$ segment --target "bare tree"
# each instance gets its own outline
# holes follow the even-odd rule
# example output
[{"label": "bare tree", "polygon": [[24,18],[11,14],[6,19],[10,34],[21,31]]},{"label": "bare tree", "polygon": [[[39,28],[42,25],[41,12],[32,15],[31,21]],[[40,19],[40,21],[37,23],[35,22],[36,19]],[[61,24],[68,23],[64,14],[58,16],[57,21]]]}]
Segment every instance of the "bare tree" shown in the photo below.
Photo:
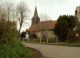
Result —
[{"label": "bare tree", "polygon": [[18,16],[19,26],[20,26],[19,29],[19,35],[20,37],[20,32],[22,27],[22,23],[23,24],[25,19],[27,18],[27,14],[29,10],[26,4],[22,1],[18,4],[17,9],[18,13],[17,11]]},{"label": "bare tree", "polygon": [[[47,44],[49,40],[48,35],[48,31],[46,30],[46,26],[42,26],[44,30],[45,31],[41,31],[42,39],[44,36],[44,39],[45,37]],[[41,14],[40,17],[41,21],[45,21],[50,20],[50,17],[45,14]],[[40,43],[42,41],[41,37],[40,39]]]},{"label": "bare tree", "polygon": [[[14,27],[16,28],[16,24],[17,23],[13,22],[12,18],[13,20],[11,13],[12,15],[12,11],[11,11],[13,7],[12,8],[12,3],[8,3],[4,2],[5,3],[0,4],[0,41],[2,42],[5,41],[6,43],[8,38],[9,39],[11,39],[10,36],[15,33],[14,30],[13,26]],[[15,30],[16,30],[16,29],[15,28]],[[14,37],[14,36],[13,35],[13,37]],[[7,39],[6,39],[6,38],[7,38]]]},{"label": "bare tree", "polygon": [[44,21],[52,19],[48,16],[44,14],[41,14],[40,17],[41,21]]}]

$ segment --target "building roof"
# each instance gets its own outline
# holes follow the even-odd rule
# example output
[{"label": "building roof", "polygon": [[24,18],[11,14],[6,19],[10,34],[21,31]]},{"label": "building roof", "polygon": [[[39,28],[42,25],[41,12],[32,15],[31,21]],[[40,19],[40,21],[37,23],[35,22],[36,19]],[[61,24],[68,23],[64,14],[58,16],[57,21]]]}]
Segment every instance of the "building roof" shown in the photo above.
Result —
[{"label": "building roof", "polygon": [[35,32],[39,31],[50,30],[54,29],[55,26],[57,22],[58,21],[54,21],[51,20],[47,21],[43,21],[35,25],[33,25],[29,28],[29,32]]}]

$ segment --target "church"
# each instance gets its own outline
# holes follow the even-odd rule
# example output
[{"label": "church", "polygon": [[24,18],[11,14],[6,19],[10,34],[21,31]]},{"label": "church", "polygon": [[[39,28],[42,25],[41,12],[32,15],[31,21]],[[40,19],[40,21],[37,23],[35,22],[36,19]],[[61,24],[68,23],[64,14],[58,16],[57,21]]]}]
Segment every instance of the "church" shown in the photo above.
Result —
[{"label": "church", "polygon": [[29,31],[29,34],[30,38],[43,38],[41,39],[46,38],[54,38],[55,36],[53,31],[57,22],[55,21],[50,20],[46,21],[40,21],[40,17],[38,16],[37,7],[35,7],[34,14],[31,21],[32,21],[32,23],[28,31]]}]

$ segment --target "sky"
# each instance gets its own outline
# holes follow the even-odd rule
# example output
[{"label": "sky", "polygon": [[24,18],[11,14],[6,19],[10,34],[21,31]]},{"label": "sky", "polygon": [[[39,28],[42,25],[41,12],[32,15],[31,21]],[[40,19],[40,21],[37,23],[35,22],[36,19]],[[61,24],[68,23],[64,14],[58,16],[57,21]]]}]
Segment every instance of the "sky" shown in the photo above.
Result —
[{"label": "sky", "polygon": [[[43,14],[49,16],[52,20],[56,20],[60,15],[66,15],[64,14],[69,15],[74,15],[76,7],[80,5],[80,0],[25,0],[29,6],[32,12],[33,12],[36,4],[38,11],[39,15]],[[33,14],[32,13],[32,15],[33,15]]]},{"label": "sky", "polygon": [[[76,7],[80,5],[80,0],[8,0],[6,1],[10,1],[16,3],[17,3],[21,1],[25,1],[25,2],[28,6],[29,10],[30,8],[30,12],[29,16],[30,14],[29,18],[30,16],[29,20],[26,21],[27,24],[23,24],[23,26],[22,30],[26,29],[26,25],[27,26],[29,26],[27,28],[29,28],[31,23],[31,19],[33,15],[35,7],[35,5],[36,5],[39,16],[42,15],[40,14],[46,15],[51,18],[49,19],[52,20],[57,20],[57,18],[61,15],[74,15],[75,13],[75,11]],[[1,1],[2,1],[3,0],[1,0]]]}]

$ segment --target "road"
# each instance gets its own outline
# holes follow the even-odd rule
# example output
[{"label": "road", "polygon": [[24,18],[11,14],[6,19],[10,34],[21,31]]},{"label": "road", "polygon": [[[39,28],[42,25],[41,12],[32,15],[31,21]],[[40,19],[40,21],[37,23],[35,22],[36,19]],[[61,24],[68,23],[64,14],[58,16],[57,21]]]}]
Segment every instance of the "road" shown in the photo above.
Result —
[{"label": "road", "polygon": [[23,45],[27,46],[25,47],[29,47],[39,50],[45,57],[43,58],[80,58],[80,47],[74,47],[62,46],[48,45],[41,44],[27,43],[23,43]]}]

